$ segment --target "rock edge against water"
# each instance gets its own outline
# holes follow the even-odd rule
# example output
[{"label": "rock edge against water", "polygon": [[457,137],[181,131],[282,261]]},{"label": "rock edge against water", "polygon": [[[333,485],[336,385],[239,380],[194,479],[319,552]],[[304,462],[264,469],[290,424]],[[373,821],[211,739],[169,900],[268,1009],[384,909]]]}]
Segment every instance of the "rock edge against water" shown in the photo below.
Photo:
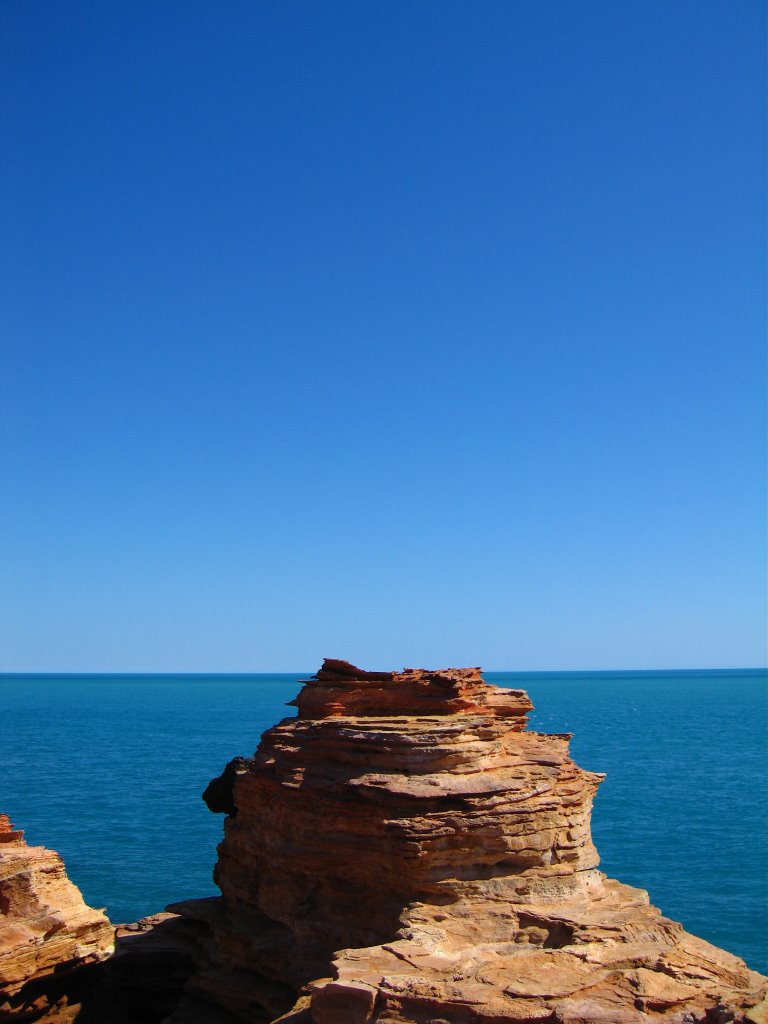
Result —
[{"label": "rock edge against water", "polygon": [[[568,755],[569,736],[526,731],[531,704],[525,691],[487,686],[477,668],[368,673],[342,661],[328,660],[297,696],[298,715],[266,731],[253,759],[235,758],[205,792],[210,809],[227,815],[214,876],[223,896],[173,905],[168,912],[118,930],[116,954],[110,956],[113,932],[103,914],[86,908],[55,853],[30,847],[0,827],[0,1019],[103,1024],[457,1024],[596,1024],[768,1022],[765,980],[736,957],[692,936],[651,906],[647,894],[602,875],[590,831],[591,804],[603,776],[580,769]],[[62,996],[61,979],[74,979]]]},{"label": "rock edge against water", "polygon": [[114,952],[114,930],[104,913],[87,906],[76,886],[68,880],[63,862],[56,852],[40,847],[27,847],[22,831],[14,830],[7,816],[0,814],[0,1020],[45,1020],[66,1024],[77,1019],[84,992],[96,981],[95,968]]}]

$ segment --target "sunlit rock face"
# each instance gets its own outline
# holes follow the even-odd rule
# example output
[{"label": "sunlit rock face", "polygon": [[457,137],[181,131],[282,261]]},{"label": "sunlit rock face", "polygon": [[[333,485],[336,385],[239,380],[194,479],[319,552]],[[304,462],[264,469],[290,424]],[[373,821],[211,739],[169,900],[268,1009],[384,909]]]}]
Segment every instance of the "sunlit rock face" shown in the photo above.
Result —
[{"label": "sunlit rock face", "polygon": [[114,946],[114,930],[104,914],[87,906],[76,886],[67,878],[63,862],[55,852],[44,848],[27,846],[21,831],[14,830],[7,816],[0,815],[0,1021],[34,1021],[67,1024],[78,1019],[84,992],[88,990],[93,968],[112,953]]},{"label": "sunlit rock face", "polygon": [[650,906],[646,893],[603,877],[590,833],[590,804],[603,776],[580,769],[568,756],[569,736],[526,732],[530,701],[523,691],[487,686],[478,669],[368,673],[344,662],[328,660],[297,696],[298,718],[285,720],[266,733],[253,759],[236,759],[205,793],[211,808],[228,813],[215,876],[223,897],[173,907],[208,936],[184,1001],[168,1021],[202,1020],[216,1011],[225,1019],[261,1024],[280,1018],[298,1024],[496,1024],[524,1021],[558,1024],[627,1024],[644,1021],[714,1024],[765,1019],[765,981],[735,957],[689,935]]}]

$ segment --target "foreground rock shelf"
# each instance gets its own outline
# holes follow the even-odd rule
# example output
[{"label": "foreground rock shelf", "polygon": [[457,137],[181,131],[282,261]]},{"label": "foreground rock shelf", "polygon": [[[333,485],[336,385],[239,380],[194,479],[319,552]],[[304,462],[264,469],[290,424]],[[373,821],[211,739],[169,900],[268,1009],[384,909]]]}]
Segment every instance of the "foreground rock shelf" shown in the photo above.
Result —
[{"label": "foreground rock shelf", "polygon": [[[25,902],[24,871],[4,869],[0,891],[0,991],[7,988],[0,1020],[73,1021],[90,1024],[530,1024],[662,1024],[768,1024],[767,979],[747,969],[741,960],[690,935],[651,906],[646,893],[603,876],[590,833],[591,802],[603,776],[583,770],[568,757],[569,735],[542,735],[525,729],[531,704],[524,691],[488,686],[477,669],[367,673],[345,662],[328,660],[295,699],[299,714],[266,731],[253,759],[235,758],[204,793],[210,809],[227,815],[214,876],[223,896],[175,904],[168,912],[118,930],[117,953],[107,960],[112,931],[104,917],[75,900],[56,855],[10,844],[55,863],[58,885],[35,887],[65,923],[59,931],[44,928],[39,908]],[[44,978],[58,960],[71,975],[91,969],[82,1003],[40,996],[34,1008],[18,1000],[30,980]],[[23,919],[28,934],[12,930]],[[64,935],[81,936],[76,948]]]}]

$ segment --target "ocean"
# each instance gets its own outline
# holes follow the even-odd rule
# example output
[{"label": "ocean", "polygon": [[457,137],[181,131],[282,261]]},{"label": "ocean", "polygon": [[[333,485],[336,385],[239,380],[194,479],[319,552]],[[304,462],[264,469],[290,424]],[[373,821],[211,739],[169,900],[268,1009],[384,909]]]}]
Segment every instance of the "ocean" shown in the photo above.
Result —
[{"label": "ocean", "polygon": [[[89,904],[105,908],[113,922],[127,922],[162,909],[168,902],[216,893],[211,875],[224,818],[210,814],[199,795],[232,756],[253,754],[262,731],[295,710],[284,706],[297,692],[299,675],[36,675],[0,676],[0,810],[26,831],[27,842],[57,849]],[[561,673],[485,673],[488,681],[527,689],[536,707],[529,727],[542,732],[573,732],[572,755],[586,769],[608,773],[594,804],[593,833],[605,873],[648,890],[653,903],[688,930],[743,957],[750,967],[768,973],[768,676],[764,670]]]}]

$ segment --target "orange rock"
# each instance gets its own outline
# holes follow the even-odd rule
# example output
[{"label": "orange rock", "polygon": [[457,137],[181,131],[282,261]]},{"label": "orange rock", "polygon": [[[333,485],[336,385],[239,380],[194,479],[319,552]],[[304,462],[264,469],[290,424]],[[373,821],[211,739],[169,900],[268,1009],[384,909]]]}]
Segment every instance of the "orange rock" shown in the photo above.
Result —
[{"label": "orange rock", "polygon": [[224,895],[217,901],[195,901],[172,908],[207,927],[210,947],[188,986],[189,999],[226,1008],[235,1020],[259,1024],[277,1019],[303,1024],[495,1024],[542,1021],[552,1024],[634,1024],[645,1020],[681,1024],[760,1020],[767,982],[735,957],[689,935],[650,905],[647,894],[604,877],[589,833],[592,798],[603,776],[580,769],[568,756],[568,736],[524,732],[530,702],[525,692],[487,686],[478,669],[365,673],[346,662],[328,660],[294,700],[300,714],[266,732],[253,760],[237,759],[207,791],[213,807],[230,810],[214,875]]},{"label": "orange rock", "polygon": [[77,1018],[86,967],[107,959],[114,949],[114,930],[104,914],[87,906],[76,886],[68,880],[64,866],[58,854],[42,847],[27,847],[21,831],[14,831],[7,817],[0,814],[0,1020],[55,1021],[64,1024]]}]

